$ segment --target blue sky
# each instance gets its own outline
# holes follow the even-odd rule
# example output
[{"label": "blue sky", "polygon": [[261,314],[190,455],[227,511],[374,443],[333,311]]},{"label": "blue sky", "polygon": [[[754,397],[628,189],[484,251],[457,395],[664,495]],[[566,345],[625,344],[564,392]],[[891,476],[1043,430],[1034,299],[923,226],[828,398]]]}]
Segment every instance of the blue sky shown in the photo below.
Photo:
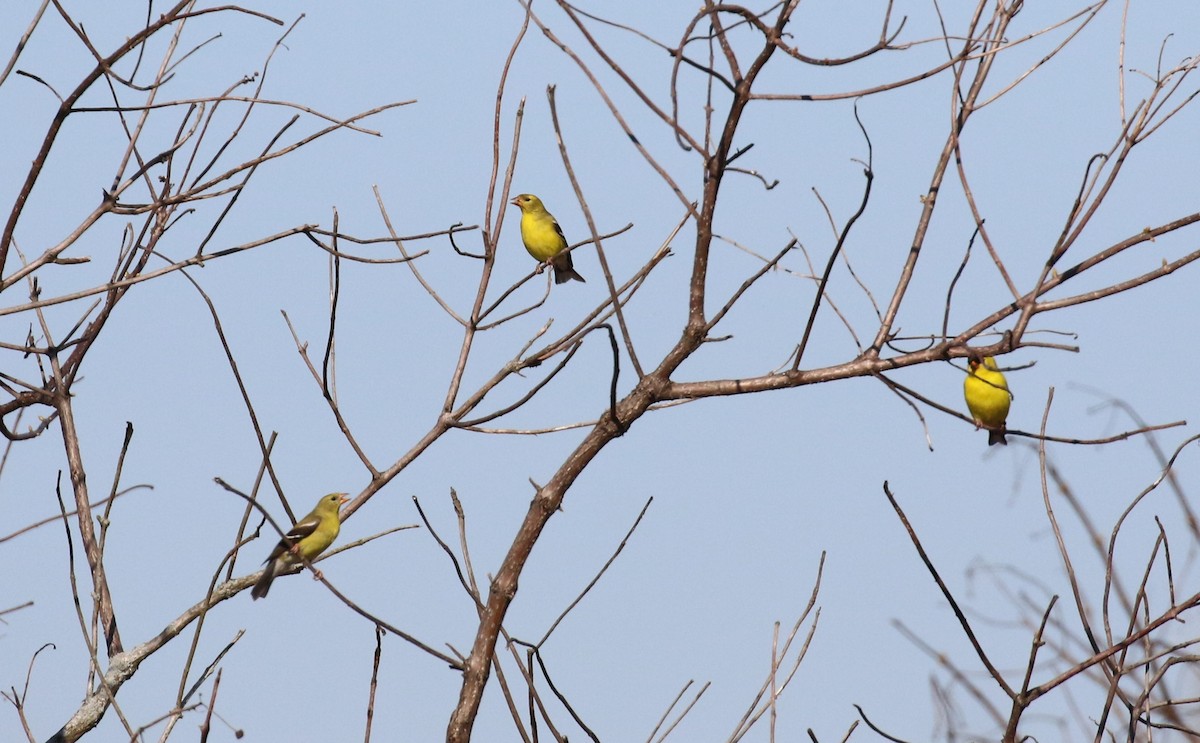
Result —
[{"label": "blue sky", "polygon": [[[725,740],[768,673],[773,622],[789,628],[807,603],[822,552],[826,554],[815,639],[779,709],[778,738],[839,740],[863,708],[875,723],[903,739],[930,739],[943,729],[930,681],[947,675],[896,628],[898,622],[957,663],[1005,710],[881,491],[887,481],[997,664],[1013,680],[1025,664],[1032,630],[1012,622],[1028,615],[994,580],[1020,570],[1061,596],[1055,615],[1076,636],[1079,627],[1042,500],[1037,454],[1025,437],[988,451],[984,432],[923,406],[929,437],[910,407],[875,380],[855,379],[766,394],[704,400],[649,413],[586,468],[535,549],[505,626],[514,637],[535,641],[606,561],[649,497],[655,500],[619,559],[544,648],[555,681],[602,740],[644,740],[685,682],[713,683],[671,739]],[[314,4],[263,2],[253,7],[297,25],[267,71],[263,95],[343,117],[392,101],[415,101],[365,122],[382,137],[340,131],[260,170],[209,246],[217,250],[310,222],[368,238],[386,235],[372,188],[402,235],[484,223],[498,74],[524,16],[518,3]],[[115,506],[106,557],[125,645],[141,644],[202,596],[239,523],[243,503],[212,483],[215,476],[248,490],[261,456],[203,300],[176,274],[139,285],[123,300],[74,389],[92,494],[108,491],[126,420],[136,428],[121,484],[148,484]],[[1058,235],[1092,154],[1110,149],[1120,133],[1117,62],[1123,7],[1109,3],[1064,51],[972,119],[961,144],[973,191],[1018,288],[1031,288]],[[1195,432],[1194,266],[1145,288],[1034,319],[1046,342],[1079,345],[1079,353],[1027,348],[1003,359],[1015,397],[1009,427],[1037,431],[1052,388],[1049,433],[1096,439],[1137,427],[1105,402],[1119,397],[1148,422],[1190,421],[1158,437],[1169,452]],[[300,359],[281,310],[316,357],[327,331],[329,260],[302,236],[190,270],[214,301],[264,430],[278,432],[273,464],[297,512],[328,491],[360,492],[369,481]],[[225,658],[217,712],[250,740],[338,740],[362,734],[374,629],[307,577],[288,577],[261,603],[241,595],[210,613],[198,649],[201,668],[240,630],[247,632]],[[602,233],[634,225],[604,247],[618,279],[636,271],[682,219],[682,206],[637,153],[577,66],[533,28],[518,49],[503,97],[500,152],[508,153],[518,101],[526,99],[513,191],[540,194],[572,242],[588,234],[555,143],[545,90],[552,83],[571,160]],[[391,464],[436,422],[462,333],[401,265],[343,264],[336,367],[341,407],[362,446],[378,465]],[[737,163],[780,185],[729,175],[714,229],[763,256],[797,238],[821,266],[835,242],[817,191],[840,226],[860,202],[866,149],[849,100],[753,103],[737,142],[755,146]],[[443,537],[458,544],[448,493],[455,488],[466,511],[471,556],[481,579],[498,568],[533,495],[585,435],[577,429],[533,437],[448,433],[345,523],[341,543],[419,520],[411,498],[418,497]],[[62,526],[55,524],[0,544],[0,609],[33,600],[0,628],[0,688],[21,687],[32,653],[48,642],[33,671],[26,713],[41,740],[76,711],[88,665],[70,596]],[[844,253],[879,303],[892,294],[949,121],[951,82],[947,75],[857,102],[874,148],[873,199]],[[411,528],[324,562],[324,575],[365,608],[437,648],[470,649],[477,619],[444,554],[425,530]],[[1134,152],[1115,188],[1064,265],[1148,227],[1195,211],[1196,111],[1189,107]],[[801,255],[762,279],[716,331],[733,338],[705,346],[675,374],[676,381],[758,376],[785,364],[802,330],[814,290]],[[23,252],[35,256],[69,232],[110,184],[124,140],[111,113],[71,116],[15,234]],[[459,675],[394,637],[385,638],[377,695],[374,740],[437,740],[458,695]],[[190,22],[182,49],[221,33],[180,67],[163,97],[213,95],[261,65],[282,30],[258,18],[220,14]],[[1161,468],[1142,439],[1098,447],[1050,445],[1048,451],[1103,534]],[[921,266],[896,325],[905,337],[939,332],[947,290],[974,226],[954,175],[944,184]],[[561,333],[606,295],[595,251],[579,248],[574,261],[589,282],[555,287],[546,305],[480,338],[463,389],[474,390],[550,320]],[[688,224],[627,314],[642,365],[653,366],[680,335],[695,231]],[[607,404],[610,352],[597,334],[543,394],[496,426],[539,429],[594,419]],[[840,68],[806,67],[777,55],[758,85],[763,92],[846,92],[905,77],[945,59],[944,47],[932,42]],[[37,440],[15,444],[0,477],[0,536],[57,512],[54,483],[65,462],[55,426]],[[58,101],[31,78],[12,76],[0,88],[0,204],[11,204]],[[1125,66],[1146,72],[1196,53],[1196,9],[1130,3]],[[1196,552],[1171,494],[1158,490],[1134,513],[1119,542],[1118,560],[1135,582],[1162,520],[1171,535],[1177,593],[1196,592]],[[843,56],[874,42],[883,4],[803,3],[789,30],[812,56]],[[700,197],[700,165],[593,54],[583,54],[640,139],[692,199]],[[148,724],[172,705],[191,631],[148,660],[117,697],[133,725]],[[17,65],[65,93],[89,68],[89,58],[51,9]],[[480,267],[439,238],[406,243],[441,296],[464,314],[477,288]],[[48,295],[94,285],[110,272],[126,222],[110,216],[69,252],[94,258],[91,267],[55,267],[39,279]],[[978,244],[956,290],[950,332],[969,327],[1012,299]],[[1141,273],[1196,249],[1187,230],[1139,247],[1054,293],[1064,297]],[[668,102],[669,57],[625,32],[598,27],[597,34],[660,105]],[[591,9],[675,45],[695,3],[609,3]],[[941,362],[895,372],[893,379],[960,410],[962,371]],[[858,354],[850,334],[826,306],[803,368],[842,363]],[[99,50],[120,44],[146,12],[71,7]],[[710,310],[762,264],[722,242],[712,253]],[[840,266],[828,293],[865,343],[877,327],[869,299]],[[530,270],[512,206],[506,209],[491,297]],[[988,88],[995,93],[1066,38],[1060,29],[1000,55]],[[1104,575],[1076,521],[1054,501],[1089,602],[1099,602]],[[257,153],[292,112],[262,108],[228,156],[229,165]],[[194,253],[220,203],[181,220],[162,246],[173,259]],[[496,685],[487,689],[476,740],[518,740]],[[936,37],[939,21],[930,3],[897,3],[906,42]],[[1072,715],[1063,699],[1046,698],[1022,728],[1042,740],[1068,737],[1052,718]],[[0,38],[7,59],[36,4],[0,6]],[[682,76],[681,119],[698,132],[705,95],[700,76]],[[1011,39],[1037,32],[1062,17],[1029,3],[1013,23]],[[480,412],[503,408],[541,378],[539,369],[496,390]],[[960,688],[960,732],[992,734],[991,722]],[[536,11],[576,51],[586,46],[562,12],[546,2]],[[5,342],[22,342],[33,316],[0,317]],[[4,350],[0,372],[36,378],[33,362]],[[179,111],[156,120],[147,139],[161,145],[180,124]],[[243,550],[237,574],[249,573],[270,548],[262,539]],[[47,313],[61,333],[86,309],[76,302]],[[1145,77],[1126,72],[1127,109],[1149,92]],[[124,739],[111,711],[90,740]],[[15,712],[3,707],[0,739],[22,736]],[[1192,446],[1177,464],[1181,487],[1192,487]],[[1096,687],[1080,681],[1071,690],[1086,711]],[[945,8],[947,28],[962,29],[966,10]],[[554,718],[573,739],[584,739],[557,705]],[[392,247],[353,247],[367,257],[395,257]],[[1163,576],[1157,575],[1154,610],[1165,609]],[[285,141],[320,126],[303,117]],[[14,286],[2,307],[22,304],[25,290]],[[1019,583],[1038,610],[1049,597]],[[478,230],[457,239],[478,251]],[[765,720],[747,740],[768,740]],[[106,105],[101,86],[84,103]],[[234,739],[219,726],[209,740]]]}]

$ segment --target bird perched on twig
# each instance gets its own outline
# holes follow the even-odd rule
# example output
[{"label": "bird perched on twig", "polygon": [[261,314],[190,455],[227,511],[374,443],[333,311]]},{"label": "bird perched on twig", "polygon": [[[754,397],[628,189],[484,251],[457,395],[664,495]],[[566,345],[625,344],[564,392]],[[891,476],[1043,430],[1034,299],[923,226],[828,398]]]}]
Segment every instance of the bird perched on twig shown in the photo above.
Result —
[{"label": "bird perched on twig", "polygon": [[969,371],[964,381],[964,394],[968,408],[977,427],[986,427],[989,432],[989,445],[1008,444],[1004,432],[1012,397],[1005,378],[999,369],[993,356],[983,357],[982,363],[978,358],[973,357],[968,361]]},{"label": "bird perched on twig", "polygon": [[522,194],[515,197],[510,203],[520,208],[522,213],[520,225],[522,238],[527,251],[537,260],[553,267],[556,284],[561,284],[573,279],[585,283],[584,278],[574,269],[570,252],[566,250],[567,242],[559,225],[553,216],[548,212],[540,199],[532,194]]},{"label": "bird perched on twig", "polygon": [[266,567],[251,591],[254,600],[266,597],[276,575],[291,565],[306,561],[311,562],[333,543],[340,531],[339,507],[349,500],[346,493],[332,493],[322,497],[310,513],[295,524],[274,548],[265,561]]}]

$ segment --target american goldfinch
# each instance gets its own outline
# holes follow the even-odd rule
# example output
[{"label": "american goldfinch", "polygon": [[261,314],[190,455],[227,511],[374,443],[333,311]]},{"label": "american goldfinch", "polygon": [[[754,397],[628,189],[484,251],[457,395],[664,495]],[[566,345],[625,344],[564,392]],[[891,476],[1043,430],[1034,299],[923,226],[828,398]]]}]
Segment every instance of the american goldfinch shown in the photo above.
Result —
[{"label": "american goldfinch", "polygon": [[977,427],[985,427],[989,429],[989,445],[1007,445],[1004,429],[1011,402],[1011,397],[1005,377],[999,370],[993,357],[987,356],[981,362],[975,358],[968,360],[969,372],[964,381],[964,394],[968,408]]},{"label": "american goldfinch", "polygon": [[555,284],[561,284],[573,279],[585,283],[584,278],[574,270],[570,252],[566,252],[567,242],[557,221],[545,208],[541,200],[532,194],[522,194],[515,197],[510,203],[520,208],[522,213],[520,226],[522,238],[527,251],[540,262],[547,263],[554,269]]},{"label": "american goldfinch", "polygon": [[333,543],[340,531],[339,507],[349,500],[346,493],[332,493],[322,497],[312,511],[297,523],[277,544],[264,562],[267,566],[251,591],[254,600],[266,597],[276,575],[289,566],[307,560],[313,560]]}]

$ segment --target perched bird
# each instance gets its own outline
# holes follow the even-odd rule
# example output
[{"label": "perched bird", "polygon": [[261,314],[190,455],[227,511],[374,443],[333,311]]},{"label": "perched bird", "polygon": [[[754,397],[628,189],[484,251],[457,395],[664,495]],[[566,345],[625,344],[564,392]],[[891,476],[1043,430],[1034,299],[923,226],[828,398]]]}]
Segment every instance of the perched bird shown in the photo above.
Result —
[{"label": "perched bird", "polygon": [[585,283],[584,278],[574,270],[570,252],[566,251],[567,242],[559,225],[553,216],[547,211],[539,198],[531,194],[522,194],[515,197],[510,203],[520,208],[522,213],[520,226],[522,238],[527,251],[540,262],[547,263],[554,269],[555,284],[561,284],[573,279]]},{"label": "perched bird", "polygon": [[1011,397],[1005,377],[999,370],[993,357],[989,356],[983,359],[982,363],[976,358],[971,358],[968,363],[969,371],[964,381],[964,394],[968,408],[977,427],[987,427],[989,431],[989,445],[1007,445],[1004,429],[1011,402]]},{"label": "perched bird", "polygon": [[349,500],[346,493],[332,493],[322,497],[312,511],[297,523],[277,544],[264,562],[268,565],[250,593],[254,600],[266,597],[272,582],[277,574],[288,567],[304,560],[312,561],[333,543],[340,531],[339,507]]}]

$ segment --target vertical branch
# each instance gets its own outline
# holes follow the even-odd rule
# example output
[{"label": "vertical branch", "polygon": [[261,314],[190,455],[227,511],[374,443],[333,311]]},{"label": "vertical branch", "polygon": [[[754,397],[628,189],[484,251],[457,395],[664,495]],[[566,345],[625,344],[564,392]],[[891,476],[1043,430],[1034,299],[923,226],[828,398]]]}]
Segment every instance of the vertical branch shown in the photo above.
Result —
[{"label": "vertical branch", "polygon": [[254,503],[256,502],[263,478],[269,465],[269,459],[278,433],[273,431],[266,445],[265,454],[256,474],[250,493],[251,500],[247,502],[234,539],[234,548],[226,572],[225,580],[232,579],[241,544],[251,515],[254,511]]},{"label": "vertical branch", "polygon": [[[484,301],[495,261],[496,236],[490,233],[485,233],[485,258],[481,277],[469,321],[466,325],[459,355],[443,405],[443,417],[448,416],[455,406],[468,360],[478,328]],[[502,189],[502,202],[506,199],[510,189],[518,152],[524,112],[525,99],[521,98],[515,117],[511,152]],[[497,230],[502,222],[502,217],[497,218]],[[494,181],[489,190],[489,194],[495,189]],[[499,121],[497,117],[496,127],[498,133]]]},{"label": "vertical branch", "polygon": [[868,153],[864,169],[865,182],[860,206],[845,224],[829,257],[824,271],[820,279],[807,322],[795,355],[795,360],[792,367],[793,371],[798,370],[812,332],[814,327],[819,308],[822,302],[832,270],[854,225],[865,212],[869,202],[874,175],[873,168],[873,150],[870,138],[858,115],[857,104],[854,109],[855,119],[866,141]]},{"label": "vertical branch", "polygon": [[215,705],[217,700],[223,669],[219,669],[216,674],[208,703],[205,705],[206,709],[205,717],[200,726],[200,743],[207,743],[210,730],[211,730],[211,719],[215,711]]},{"label": "vertical branch", "polygon": [[777,682],[777,676],[780,663],[778,648],[780,622],[776,621],[773,626],[769,680],[770,687],[769,716],[768,728],[769,732],[769,740],[773,742],[776,740],[776,729],[778,713],[777,708],[778,693]]},{"label": "vertical branch", "polygon": [[381,627],[375,626],[375,638],[376,644],[373,656],[372,672],[370,680],[364,739],[364,743],[370,743],[371,734],[374,715],[377,686],[382,650],[382,639],[385,633]]},{"label": "vertical branch", "polygon": [[[133,731],[116,700],[115,691],[108,685],[106,676],[101,668],[95,644],[89,634],[79,595],[79,589],[76,577],[74,544],[61,487],[61,469],[56,482],[55,492],[66,537],[68,566],[72,600],[83,638],[88,650],[89,664],[89,691],[92,686],[92,676],[98,679],[97,684],[114,708],[123,726],[132,738]],[[52,743],[67,743],[68,739],[61,731],[51,739]],[[111,654],[108,659],[114,659]]]},{"label": "vertical branch", "polygon": [[[750,101],[753,85],[758,75],[775,52],[782,32],[799,0],[786,0],[781,6],[775,24],[765,28],[765,42],[763,48],[747,68],[744,76],[737,81],[733,97],[715,148],[704,164],[704,184],[689,291],[687,333],[699,340],[705,325],[705,305],[708,263],[713,235],[713,223],[721,184],[730,161],[734,138],[740,124],[741,117]],[[720,12],[720,7],[711,6],[701,12],[715,15]],[[724,32],[718,31],[718,37]]]},{"label": "vertical branch", "polygon": [[[55,398],[55,409],[58,414],[69,474],[75,499],[80,536],[91,573],[98,616],[105,636],[107,653],[110,658],[114,655],[123,651],[110,589],[108,585],[101,546],[94,529],[86,474],[69,391],[60,387]],[[56,353],[51,353],[50,357],[57,382],[61,383],[61,372]]]},{"label": "vertical branch", "polygon": [[338,305],[340,294],[340,253],[338,252],[339,214],[335,207],[333,217],[332,236],[332,246],[333,250],[330,256],[331,273],[330,278],[330,297],[329,326],[322,366],[322,391],[325,399],[336,406],[335,332]]},{"label": "vertical branch", "polygon": [[[495,196],[495,189],[499,171],[501,119],[507,79],[513,61],[528,28],[532,12],[527,6],[522,25],[513,42],[502,68],[495,99],[492,145],[492,160],[487,201],[485,206],[484,225],[483,230],[486,254],[489,259],[494,257],[497,235],[502,225],[505,212],[504,207],[498,212],[494,212]],[[517,129],[519,131],[524,105],[524,97],[518,106]],[[507,206],[508,180],[501,193],[500,203]],[[514,150],[510,157],[509,178],[511,178],[512,166],[516,154],[514,141]],[[497,220],[494,229],[492,222],[493,212]]]},{"label": "vertical branch", "polygon": [[[750,101],[753,83],[777,48],[777,42],[798,1],[788,0],[780,8],[775,24],[765,30],[762,50],[748,67],[738,86],[714,155],[706,160],[704,171],[704,197],[697,226],[696,248],[689,293],[687,325],[680,339],[654,371],[644,376],[617,406],[615,415],[602,417],[549,481],[536,494],[511,546],[493,580],[470,654],[465,663],[459,700],[447,725],[447,743],[466,743],[470,740],[504,618],[517,592],[518,580],[536,543],[552,515],[559,510],[571,485],[587,465],[614,439],[624,434],[633,421],[641,417],[669,382],[670,376],[702,343],[705,331],[704,302],[708,255],[713,236],[712,223],[716,208],[716,200],[742,114]],[[455,379],[460,376],[472,333],[468,329]]]},{"label": "vertical branch", "polygon": [[1043,417],[1038,448],[1044,509],[1056,540],[1056,544],[1072,589],[1077,611],[1089,645],[1093,653],[1099,652],[1099,646],[1092,630],[1081,589],[1063,536],[1049,498],[1049,490],[1046,474],[1046,461],[1045,443],[1046,425],[1054,395],[1054,388],[1050,387]]},{"label": "vertical branch", "polygon": [[[982,88],[995,55],[987,54],[982,57],[979,68],[966,95],[961,101],[952,119],[950,130],[938,159],[928,188],[922,199],[923,207],[909,253],[901,270],[898,282],[884,315],[884,319],[870,347],[876,354],[885,345],[889,338],[901,304],[912,280],[937,201],[937,196],[959,136],[972,112],[974,104]],[[965,40],[958,56],[964,63],[955,66],[955,90],[958,91],[965,73],[965,61],[979,44],[977,31],[987,0],[980,0],[969,25]],[[1002,43],[1009,16],[1005,16],[989,36],[986,46],[993,46]]]},{"label": "vertical branch", "polygon": [[637,356],[614,281],[600,238],[596,225],[570,161],[558,117],[554,85],[547,87],[547,93],[552,121],[564,166],[584,215],[590,232],[592,242],[595,246],[612,303],[631,362],[638,377],[645,376]]},{"label": "vertical branch", "polygon": [[107,531],[111,516],[112,508],[118,493],[119,484],[125,461],[134,430],[132,423],[127,420],[123,440],[109,495],[106,501],[104,512],[100,518],[101,530],[99,545],[100,552],[103,553],[106,541]]}]

